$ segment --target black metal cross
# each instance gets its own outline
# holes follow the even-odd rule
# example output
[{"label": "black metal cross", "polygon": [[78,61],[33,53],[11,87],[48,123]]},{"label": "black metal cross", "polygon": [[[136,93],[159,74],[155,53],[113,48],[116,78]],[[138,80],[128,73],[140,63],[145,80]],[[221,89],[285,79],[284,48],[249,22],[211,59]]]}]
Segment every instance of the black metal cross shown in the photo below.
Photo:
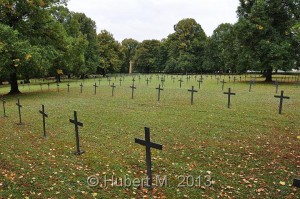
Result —
[{"label": "black metal cross", "polygon": [[229,83],[231,79],[231,78],[230,74],[229,77],[228,76],[229,79]]},{"label": "black metal cross", "polygon": [[149,79],[147,77],[146,81],[147,83],[147,87],[149,83]]},{"label": "black metal cross", "polygon": [[67,88],[68,86],[68,93],[69,91],[70,85],[68,81]]},{"label": "black metal cross", "polygon": [[231,95],[236,95],[236,93],[231,93],[231,88],[228,88],[228,92],[225,92],[223,93],[228,95],[228,108],[230,108],[230,103]]},{"label": "black metal cross", "polygon": [[43,104],[42,106],[42,110],[38,111],[42,114],[43,120],[43,131],[44,139],[46,136],[46,131],[45,118],[49,116],[45,113],[44,106]]},{"label": "black metal cross", "polygon": [[18,103],[15,104],[18,106],[19,118],[19,125],[23,124],[22,123],[21,116],[21,110],[22,104],[21,106],[20,101],[18,97]]},{"label": "black metal cross", "polygon": [[93,85],[94,89],[94,93],[96,96],[97,88],[98,87],[96,83]]},{"label": "black metal cross", "polygon": [[249,82],[249,92],[251,92],[252,86],[252,84],[255,82],[252,80],[250,81]]},{"label": "black metal cross", "polygon": [[164,85],[165,79],[163,78],[161,78],[162,87],[164,87]]},{"label": "black metal cross", "polygon": [[199,92],[196,90],[194,90],[194,86],[192,86],[192,89],[187,91],[191,92],[191,105],[193,105],[194,92]]},{"label": "black metal cross", "polygon": [[216,77],[217,81],[217,86],[219,82],[219,80],[221,78],[218,77]]},{"label": "black metal cross", "polygon": [[135,79],[134,77],[132,80],[132,84],[134,85]]},{"label": "black metal cross", "polygon": [[82,82],[81,81],[80,87],[81,87],[80,91],[82,94],[83,86]]},{"label": "black metal cross", "polygon": [[180,89],[183,81],[182,79],[181,79],[177,81],[181,82],[180,83]]},{"label": "black metal cross", "polygon": [[162,150],[162,145],[154,143],[150,141],[150,129],[146,127],[145,128],[145,140],[143,140],[135,138],[135,143],[137,143],[146,147],[146,156],[147,174],[147,184],[146,186],[150,188],[152,187],[152,173],[151,166],[152,168],[151,161],[151,148],[156,148],[154,149]]},{"label": "black metal cross", "polygon": [[120,85],[121,87],[122,85],[122,78],[119,79]]},{"label": "black metal cross", "polygon": [[160,94],[161,90],[164,90],[160,87],[160,83],[158,88],[156,88],[158,91],[158,101],[160,101]]},{"label": "black metal cross", "polygon": [[290,99],[290,97],[284,96],[284,92],[282,89],[281,94],[280,96],[275,95],[274,97],[276,98],[280,98],[279,110],[279,114],[283,114],[282,113],[283,99]]},{"label": "black metal cross", "polygon": [[198,80],[197,79],[198,85],[199,90],[202,82],[203,82],[201,78]]},{"label": "black metal cross", "polygon": [[112,87],[112,96],[114,96],[114,90],[116,86],[115,87],[114,82],[111,87]]},{"label": "black metal cross", "polygon": [[6,101],[4,97],[2,96],[1,100],[2,102],[3,107],[4,117],[8,117],[6,115],[6,111],[5,107]]},{"label": "black metal cross", "polygon": [[74,111],[74,120],[72,119],[68,120],[75,125],[75,129],[76,143],[76,147],[77,151],[73,153],[76,155],[80,155],[84,153],[85,152],[80,150],[79,137],[78,126],[79,126],[83,127],[83,123],[79,122],[77,118],[77,113],[78,112]]},{"label": "black metal cross", "polygon": [[59,92],[59,86],[60,86],[58,82],[57,84],[57,92]]},{"label": "black metal cross", "polygon": [[236,77],[234,75],[234,86],[236,82]]},{"label": "black metal cross", "polygon": [[297,179],[296,177],[294,180],[293,178],[293,182],[292,186],[300,188],[300,179],[299,178]]},{"label": "black metal cross", "polygon": [[222,90],[224,90],[224,84],[228,82],[225,82],[224,78],[221,82],[222,84]]},{"label": "black metal cross", "polygon": [[110,78],[106,79],[108,80],[110,86],[111,79]]},{"label": "black metal cross", "polygon": [[102,80],[100,77],[98,81],[99,83],[99,87]]},{"label": "black metal cross", "polygon": [[132,89],[132,100],[134,97],[134,89],[136,89],[136,88],[133,83],[132,86],[129,87]]}]

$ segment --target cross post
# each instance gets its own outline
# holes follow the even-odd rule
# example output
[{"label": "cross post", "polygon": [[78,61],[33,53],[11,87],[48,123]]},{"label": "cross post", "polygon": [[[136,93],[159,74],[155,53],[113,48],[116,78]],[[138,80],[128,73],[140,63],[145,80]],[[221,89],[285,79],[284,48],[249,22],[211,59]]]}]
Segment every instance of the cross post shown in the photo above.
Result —
[{"label": "cross post", "polygon": [[194,86],[192,86],[192,89],[187,91],[191,92],[191,105],[193,105],[194,92],[199,92],[196,90],[194,90]]},{"label": "cross post", "polygon": [[94,86],[94,93],[96,96],[96,91],[98,86],[97,86],[96,82],[93,86]]},{"label": "cross post", "polygon": [[81,89],[80,87],[80,91],[82,94],[83,86],[82,81],[80,85]]},{"label": "cross post", "polygon": [[72,119],[69,120],[71,124],[72,122],[75,126],[75,130],[76,142],[76,152],[73,153],[76,155],[80,155],[84,153],[85,152],[80,150],[79,137],[78,126],[79,126],[83,127],[83,123],[79,122],[77,118],[77,113],[78,112],[74,111],[74,120]]},{"label": "cross post", "polygon": [[276,98],[280,98],[279,110],[279,114],[282,114],[283,100],[284,99],[290,99],[290,97],[284,96],[284,92],[282,89],[281,94],[280,96],[275,95],[274,97]]},{"label": "cross post", "polygon": [[147,174],[147,187],[151,189],[152,187],[152,173],[151,166],[152,168],[151,157],[151,148],[158,149],[158,150],[162,150],[162,145],[154,143],[150,141],[150,129],[146,127],[145,128],[145,140],[143,140],[135,138],[135,143],[142,145],[146,147],[146,156]]},{"label": "cross post", "polygon": [[231,95],[236,95],[236,93],[231,93],[231,88],[228,88],[228,92],[225,92],[223,93],[228,95],[228,108],[230,108]]},{"label": "cross post", "polygon": [[136,88],[133,83],[132,86],[129,87],[132,89],[132,100],[134,97],[134,89],[136,89]]},{"label": "cross post", "polygon": [[115,87],[114,82],[111,87],[112,87],[112,98],[114,95],[114,90],[116,86]]},{"label": "cross post", "polygon": [[4,117],[7,117],[6,112],[5,106],[6,102],[5,97],[4,99],[3,95],[1,99],[3,108]]},{"label": "cross post", "polygon": [[21,109],[22,105],[20,103],[19,97],[18,100],[16,104],[18,106],[19,118],[19,125],[23,124],[22,123],[21,116]]},{"label": "cross post", "polygon": [[160,96],[161,90],[164,90],[160,87],[160,83],[158,88],[156,88],[158,91],[158,101],[160,101]]},{"label": "cross post", "polygon": [[224,90],[224,84],[228,82],[225,82],[224,78],[221,82],[222,84],[222,90]]},{"label": "cross post", "polygon": [[43,120],[43,133],[45,139],[46,137],[46,131],[45,118],[49,116],[45,113],[44,106],[43,104],[42,106],[42,110],[38,111],[42,114]]},{"label": "cross post", "polygon": [[177,81],[181,82],[180,83],[180,89],[183,81],[182,79],[181,79]]}]

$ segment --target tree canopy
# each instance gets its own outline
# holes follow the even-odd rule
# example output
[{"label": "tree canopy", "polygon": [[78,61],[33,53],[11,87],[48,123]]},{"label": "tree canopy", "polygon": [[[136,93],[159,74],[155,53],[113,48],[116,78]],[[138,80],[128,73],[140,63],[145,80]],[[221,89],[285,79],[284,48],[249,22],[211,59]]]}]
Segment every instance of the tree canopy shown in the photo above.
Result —
[{"label": "tree canopy", "polygon": [[28,83],[32,77],[41,78],[55,75],[60,82],[60,71],[69,76],[73,75],[83,78],[87,75],[96,73],[104,75],[117,72],[128,73],[129,61],[133,61],[135,72],[199,73],[206,72],[214,73],[229,72],[241,73],[250,70],[261,71],[268,81],[272,81],[272,72],[278,70],[288,70],[300,67],[300,4],[299,0],[240,0],[240,4],[237,10],[238,22],[234,24],[221,24],[216,28],[211,36],[207,36],[201,26],[195,19],[189,18],[183,19],[173,26],[175,31],[162,40],[146,40],[139,42],[132,38],[125,39],[120,43],[114,39],[113,34],[104,29],[97,34],[96,23],[83,13],[70,12],[66,6],[67,0],[33,0],[27,1],[3,0],[0,7],[0,84],[4,81],[9,81],[11,85],[11,93],[19,93],[17,80],[21,79]]}]

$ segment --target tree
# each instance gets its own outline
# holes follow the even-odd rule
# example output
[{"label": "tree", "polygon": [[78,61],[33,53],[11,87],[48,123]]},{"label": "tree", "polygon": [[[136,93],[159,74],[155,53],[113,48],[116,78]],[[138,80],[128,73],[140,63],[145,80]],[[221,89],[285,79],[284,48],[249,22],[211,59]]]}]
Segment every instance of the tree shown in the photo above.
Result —
[{"label": "tree", "polygon": [[144,40],[143,42],[139,44],[136,50],[134,60],[135,65],[134,63],[135,68],[138,72],[145,73],[156,72],[160,72],[157,70],[159,67],[159,55],[161,44],[161,42],[157,40]]},{"label": "tree", "polygon": [[[6,50],[3,55],[7,61],[2,65],[2,69],[8,73],[10,78],[11,88],[10,93],[19,93],[17,78],[18,73],[22,75],[27,79],[32,75],[39,73],[44,74],[48,67],[53,66],[66,50],[65,46],[67,46],[66,35],[63,26],[52,17],[51,12],[51,8],[65,3],[65,1],[59,0],[45,0],[41,1],[37,0],[27,1],[7,0],[0,4],[0,23],[10,27],[11,29],[9,30],[2,26],[3,34],[9,32],[13,32],[13,36],[12,40],[15,40],[13,45],[9,45],[9,41],[7,39],[5,44],[6,48],[11,48]],[[14,47],[17,45],[21,45],[19,50]]]},{"label": "tree", "polygon": [[244,68],[244,70],[256,70],[263,71],[267,81],[272,81],[272,71],[280,69],[284,70],[288,70],[296,67],[299,60],[296,59],[298,53],[296,53],[295,48],[299,50],[299,41],[296,41],[295,36],[292,32],[292,27],[299,21],[300,11],[300,4],[298,0],[268,0],[264,1],[256,0],[240,0],[240,5],[237,12],[239,17],[239,20],[235,27],[239,44],[239,58],[237,63],[239,68]]},{"label": "tree", "polygon": [[99,55],[99,62],[98,71],[102,71],[103,75],[104,75],[109,72],[119,72],[120,70],[121,65],[123,57],[123,55],[121,51],[121,46],[114,38],[112,34],[105,30],[102,30],[97,36],[97,48]]},{"label": "tree", "polygon": [[218,71],[223,72],[234,71],[234,73],[237,69],[235,65],[236,60],[238,55],[238,52],[236,48],[237,44],[237,42],[234,30],[233,25],[229,24],[230,23],[226,23],[218,26],[214,31],[212,35],[207,41],[205,51],[205,68],[211,71]]},{"label": "tree", "polygon": [[134,59],[133,58],[135,54],[136,49],[139,43],[139,42],[135,40],[130,38],[131,39],[124,39],[121,43],[121,50],[123,54],[123,59],[120,72],[124,73],[129,71],[129,62]]}]

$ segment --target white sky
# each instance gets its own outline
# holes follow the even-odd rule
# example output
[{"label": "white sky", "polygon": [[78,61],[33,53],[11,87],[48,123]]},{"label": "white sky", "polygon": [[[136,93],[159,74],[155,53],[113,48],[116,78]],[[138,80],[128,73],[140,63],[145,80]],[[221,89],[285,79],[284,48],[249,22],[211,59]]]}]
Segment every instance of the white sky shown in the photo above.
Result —
[{"label": "white sky", "polygon": [[69,0],[68,4],[68,8],[72,11],[85,13],[89,17],[97,23],[97,33],[104,29],[113,34],[114,38],[120,42],[126,38],[132,38],[141,42],[146,39],[156,39],[160,40],[167,37],[170,34],[174,32],[173,27],[176,24],[183,18],[194,18],[202,27],[207,35],[210,36],[217,27],[222,23],[235,23],[237,20],[237,16],[236,11],[239,4],[239,0]]}]

